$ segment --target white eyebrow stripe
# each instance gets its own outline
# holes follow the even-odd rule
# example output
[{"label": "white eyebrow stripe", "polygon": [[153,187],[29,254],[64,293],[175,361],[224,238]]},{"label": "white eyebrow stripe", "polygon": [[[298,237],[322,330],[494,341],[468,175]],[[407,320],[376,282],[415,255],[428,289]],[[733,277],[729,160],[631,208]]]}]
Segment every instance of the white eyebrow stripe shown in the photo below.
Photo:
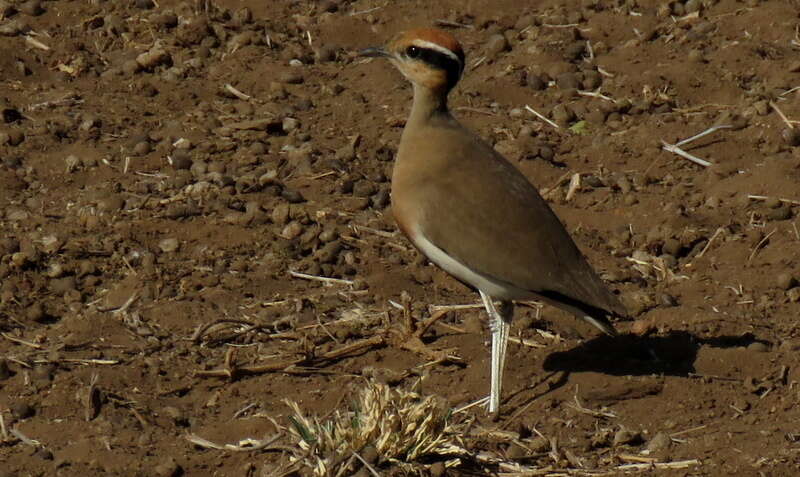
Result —
[{"label": "white eyebrow stripe", "polygon": [[419,39],[415,39],[413,42],[415,46],[419,46],[419,47],[433,50],[443,54],[447,56],[461,64],[460,58],[452,51],[438,44],[431,42]]}]

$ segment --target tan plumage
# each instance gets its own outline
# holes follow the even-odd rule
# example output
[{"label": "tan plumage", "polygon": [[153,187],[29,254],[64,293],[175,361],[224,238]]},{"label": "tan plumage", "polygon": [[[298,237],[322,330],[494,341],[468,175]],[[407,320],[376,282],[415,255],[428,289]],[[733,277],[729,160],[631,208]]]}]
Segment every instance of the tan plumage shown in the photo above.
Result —
[{"label": "tan plumage", "polygon": [[502,301],[538,299],[573,313],[609,334],[615,333],[606,315],[625,315],[624,308],[591,268],[559,220],[531,183],[510,163],[476,135],[461,125],[447,110],[447,94],[459,78],[464,60],[462,49],[452,36],[439,30],[421,29],[398,34],[385,48],[364,50],[367,56],[387,56],[414,85],[414,102],[399,147],[392,179],[393,212],[401,229],[429,259],[459,279],[480,291],[489,313],[495,320],[493,331],[493,378],[490,411],[497,411],[499,398],[501,373],[511,312],[497,311],[488,296]]}]

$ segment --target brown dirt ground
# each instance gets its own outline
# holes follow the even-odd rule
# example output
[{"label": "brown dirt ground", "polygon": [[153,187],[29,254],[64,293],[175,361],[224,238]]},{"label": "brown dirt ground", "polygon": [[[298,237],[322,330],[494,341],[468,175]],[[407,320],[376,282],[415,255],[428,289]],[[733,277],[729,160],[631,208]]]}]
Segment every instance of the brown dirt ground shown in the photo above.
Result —
[{"label": "brown dirt ground", "polygon": [[[637,469],[659,475],[797,475],[800,464],[800,287],[800,235],[795,217],[800,209],[800,122],[799,8],[796,1],[651,0],[438,1],[329,0],[325,1],[0,1],[0,333],[0,475],[282,475],[296,446],[285,399],[292,399],[309,415],[324,416],[345,406],[370,379],[443,397],[453,407],[474,401],[488,393],[488,335],[480,309],[450,312],[424,335],[429,354],[402,345],[403,313],[389,303],[405,303],[413,318],[430,317],[428,305],[475,304],[478,296],[425,261],[396,230],[387,202],[392,161],[412,92],[388,63],[359,59],[354,52],[408,28],[444,20],[464,44],[470,66],[450,102],[458,117],[492,143],[541,188],[590,260],[628,305],[633,320],[617,324],[624,336],[608,340],[553,308],[518,307],[513,333],[529,345],[510,344],[502,416],[494,423],[477,407],[459,417],[475,421],[460,438],[468,451],[547,472],[616,475],[627,464],[691,461],[685,469]],[[280,433],[280,449],[244,452],[204,449],[184,439],[189,432],[221,445]],[[707,168],[660,149],[717,124],[731,125],[683,147],[714,164]],[[515,469],[467,459],[447,475],[482,475]],[[419,475],[444,475],[434,455],[411,466]],[[378,456],[374,465],[381,476],[405,472]],[[291,276],[289,270],[349,281],[326,283]],[[326,354],[371,338],[364,347],[332,360]],[[555,129],[524,109],[526,105],[568,127]],[[228,369],[233,380],[201,373]],[[461,359],[435,362],[444,349]],[[272,372],[246,373],[259,365],[272,365]],[[575,173],[581,185],[567,197]]]}]

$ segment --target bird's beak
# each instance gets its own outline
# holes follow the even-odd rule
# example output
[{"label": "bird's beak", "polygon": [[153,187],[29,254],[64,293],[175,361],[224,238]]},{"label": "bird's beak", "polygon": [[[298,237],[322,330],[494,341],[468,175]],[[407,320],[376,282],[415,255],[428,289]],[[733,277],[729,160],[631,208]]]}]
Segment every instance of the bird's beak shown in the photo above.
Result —
[{"label": "bird's beak", "polygon": [[370,57],[389,57],[393,56],[382,47],[370,47],[359,51],[359,56]]}]

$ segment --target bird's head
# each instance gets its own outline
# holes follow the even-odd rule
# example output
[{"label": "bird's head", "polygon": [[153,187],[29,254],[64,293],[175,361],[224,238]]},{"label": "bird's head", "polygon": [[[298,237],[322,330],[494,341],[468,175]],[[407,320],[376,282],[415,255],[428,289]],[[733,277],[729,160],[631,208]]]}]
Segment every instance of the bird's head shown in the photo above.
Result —
[{"label": "bird's head", "polygon": [[463,71],[465,58],[459,42],[450,34],[437,29],[426,28],[406,31],[398,34],[384,47],[373,47],[361,51],[361,56],[380,57],[386,57],[396,66],[407,79],[416,85],[432,90],[446,93],[456,85]]}]

